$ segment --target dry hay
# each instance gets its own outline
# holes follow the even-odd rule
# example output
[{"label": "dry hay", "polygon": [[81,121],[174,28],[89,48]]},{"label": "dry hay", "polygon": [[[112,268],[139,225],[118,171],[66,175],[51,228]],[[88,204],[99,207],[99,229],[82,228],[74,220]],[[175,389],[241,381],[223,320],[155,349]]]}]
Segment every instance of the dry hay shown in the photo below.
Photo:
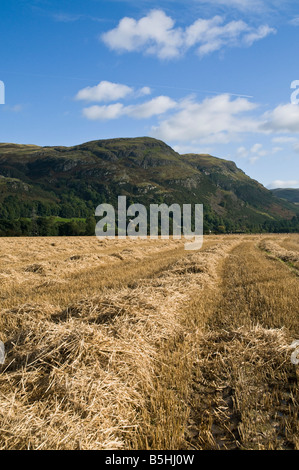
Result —
[{"label": "dry hay", "polygon": [[283,248],[278,244],[272,241],[264,240],[259,244],[260,248],[268,252],[270,257],[277,258],[285,262],[291,263],[295,265],[295,267],[299,267],[299,251],[294,251]]},{"label": "dry hay", "polygon": [[[174,344],[180,335],[190,341],[190,355],[194,372],[190,401],[181,405],[192,410],[186,439],[195,448],[298,448],[298,392],[295,387],[294,368],[290,361],[289,338],[285,329],[268,329],[261,326],[221,327],[210,330],[190,326],[190,330],[182,326],[182,312],[193,298],[198,298],[200,289],[208,288],[215,293],[219,282],[219,266],[233,247],[240,243],[239,237],[210,238],[211,244],[200,252],[186,253],[162,272],[117,288],[105,289],[99,294],[90,296],[82,295],[78,301],[68,303],[66,308],[55,306],[42,297],[40,303],[29,303],[2,311],[0,319],[1,340],[5,342],[7,357],[0,376],[0,449],[126,449],[136,442],[146,426],[157,428],[151,420],[144,422],[144,412],[156,389],[162,367],[167,368],[168,364],[161,352],[163,345]],[[69,247],[52,240],[54,258],[34,257],[35,264],[45,267],[46,277],[37,272],[24,272],[25,266],[32,266],[32,259],[24,255],[19,265],[9,264],[6,271],[16,268],[16,276],[27,276],[35,290],[62,284],[72,286],[70,274],[90,269],[102,262],[103,266],[115,263],[122,270],[128,261],[135,259],[145,263],[153,253],[163,253],[160,243],[119,242],[112,244],[107,241],[86,247],[84,240],[72,240]],[[169,249],[181,246],[171,241]],[[50,246],[40,241],[40,249]],[[165,409],[156,412],[162,414],[164,419]],[[261,241],[259,237],[253,237],[256,243]],[[202,310],[195,314],[205,316]],[[172,381],[177,378],[174,371]]]},{"label": "dry hay", "polygon": [[35,237],[33,243],[32,238],[24,238],[12,239],[3,237],[1,241],[0,254],[0,282],[8,286],[13,283],[13,285],[21,285],[29,281],[36,285],[39,276],[63,279],[82,271],[90,270],[99,266],[111,265],[134,259],[138,260],[167,249],[174,249],[182,245],[182,241],[178,240],[120,240],[106,240],[100,241],[93,237]]},{"label": "dry hay", "polygon": [[[147,398],[151,393],[155,376],[155,365],[158,360],[159,346],[165,340],[183,333],[180,321],[180,308],[200,287],[215,282],[217,264],[227,253],[233,241],[204,254],[200,252],[187,256],[157,278],[140,281],[134,286],[108,290],[99,296],[85,298],[61,311],[51,305],[26,305],[20,308],[2,311],[2,331],[5,335],[7,359],[0,376],[0,412],[1,426],[0,449],[123,449],[142,425],[142,412]],[[187,267],[187,275],[183,276],[185,262]]]}]

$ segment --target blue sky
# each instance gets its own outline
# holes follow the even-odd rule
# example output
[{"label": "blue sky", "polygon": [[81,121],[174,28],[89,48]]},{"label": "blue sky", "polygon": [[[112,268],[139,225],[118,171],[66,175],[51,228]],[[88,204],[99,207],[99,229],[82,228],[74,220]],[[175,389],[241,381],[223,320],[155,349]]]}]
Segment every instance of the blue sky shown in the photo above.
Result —
[{"label": "blue sky", "polygon": [[151,136],[163,140],[180,153],[206,153],[232,160],[250,176],[269,187],[299,187],[299,72],[298,68],[299,26],[299,6],[297,1],[255,0],[167,0],[158,2],[145,0],[1,0],[0,13],[0,79],[5,85],[5,104],[0,106],[0,142],[27,143],[41,145],[73,145],[92,140],[119,137]]}]

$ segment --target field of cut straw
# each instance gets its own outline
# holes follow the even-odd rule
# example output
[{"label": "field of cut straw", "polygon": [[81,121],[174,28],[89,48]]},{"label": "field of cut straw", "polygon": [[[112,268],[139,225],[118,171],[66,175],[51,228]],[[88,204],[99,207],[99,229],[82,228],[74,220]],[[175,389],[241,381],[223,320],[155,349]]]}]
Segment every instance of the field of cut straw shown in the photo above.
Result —
[{"label": "field of cut straw", "polygon": [[299,338],[299,235],[294,235],[206,236],[201,251],[185,252],[183,240],[112,240],[100,242],[95,237],[27,238],[2,238],[0,250],[0,339],[5,345],[5,362],[0,367],[0,449],[59,449],[125,449],[169,450],[234,449],[299,449],[298,391],[298,367],[291,362],[291,343]]}]

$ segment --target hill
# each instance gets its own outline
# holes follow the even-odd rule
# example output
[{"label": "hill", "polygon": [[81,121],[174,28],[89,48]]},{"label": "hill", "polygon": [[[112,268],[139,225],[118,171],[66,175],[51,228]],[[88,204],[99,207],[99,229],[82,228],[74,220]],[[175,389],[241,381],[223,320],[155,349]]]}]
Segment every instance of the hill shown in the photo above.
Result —
[{"label": "hill", "polygon": [[[94,141],[71,147],[41,147],[32,145],[0,144],[0,232],[7,234],[7,226],[14,232],[17,226],[20,234],[49,234],[49,225],[53,226],[59,222],[57,218],[68,219],[67,224],[73,223],[70,219],[83,219],[93,217],[95,209],[102,201],[116,205],[118,195],[126,195],[129,203],[138,202],[147,206],[151,203],[204,203],[205,231],[267,231],[292,224],[299,211],[297,206],[277,197],[259,183],[248,176],[232,162],[209,155],[197,154],[180,155],[162,141],[146,137],[141,138],[123,138]],[[36,222],[40,223],[43,228],[37,227]],[[85,231],[82,224],[79,232]],[[50,224],[48,217],[52,217]]]},{"label": "hill", "polygon": [[299,204],[299,188],[295,188],[285,189],[280,188],[276,189],[273,189],[272,192],[275,196],[288,201],[292,203]]}]

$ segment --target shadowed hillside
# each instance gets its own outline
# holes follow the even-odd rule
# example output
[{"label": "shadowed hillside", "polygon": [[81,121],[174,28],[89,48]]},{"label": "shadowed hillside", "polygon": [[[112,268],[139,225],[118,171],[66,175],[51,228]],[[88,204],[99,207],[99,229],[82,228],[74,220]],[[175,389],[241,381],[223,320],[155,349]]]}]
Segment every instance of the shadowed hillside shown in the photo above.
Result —
[{"label": "shadowed hillside", "polygon": [[272,192],[275,196],[288,201],[292,203],[299,204],[299,188],[292,188],[288,189],[273,189]]},{"label": "shadowed hillside", "polygon": [[[259,183],[249,177],[232,162],[207,155],[197,154],[180,155],[163,142],[147,137],[142,138],[124,138],[94,141],[71,147],[40,147],[32,145],[0,144],[0,218],[2,222],[2,233],[4,225],[22,219],[24,224],[28,226],[29,234],[35,234],[30,223],[35,217],[56,218],[50,223],[58,225],[58,217],[64,219],[85,219],[93,216],[95,209],[100,203],[107,202],[116,205],[118,195],[127,195],[128,204],[135,202],[141,203],[147,206],[151,203],[204,203],[205,229],[217,232],[274,230],[283,221],[291,221],[299,212],[298,207],[277,197]],[[26,230],[20,226],[20,234],[26,234]]]}]

